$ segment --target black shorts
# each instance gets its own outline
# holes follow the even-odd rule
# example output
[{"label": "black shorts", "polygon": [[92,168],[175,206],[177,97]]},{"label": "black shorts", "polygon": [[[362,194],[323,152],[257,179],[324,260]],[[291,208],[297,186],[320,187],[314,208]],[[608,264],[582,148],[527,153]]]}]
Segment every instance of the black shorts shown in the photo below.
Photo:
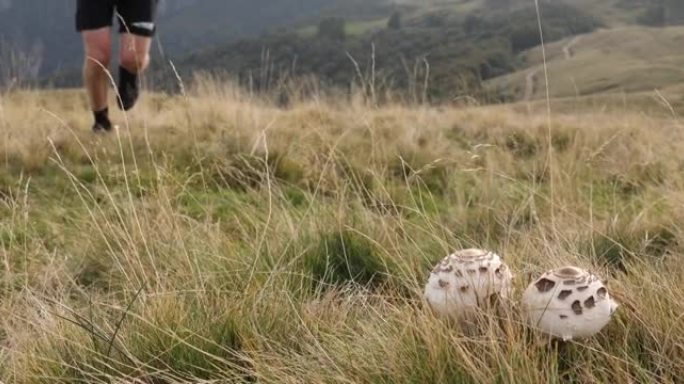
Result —
[{"label": "black shorts", "polygon": [[156,29],[154,22],[154,18],[158,0],[77,0],[76,25],[77,31],[92,30],[107,27],[111,27],[115,16],[118,19],[121,33],[128,32],[135,35],[149,37],[153,36]]}]

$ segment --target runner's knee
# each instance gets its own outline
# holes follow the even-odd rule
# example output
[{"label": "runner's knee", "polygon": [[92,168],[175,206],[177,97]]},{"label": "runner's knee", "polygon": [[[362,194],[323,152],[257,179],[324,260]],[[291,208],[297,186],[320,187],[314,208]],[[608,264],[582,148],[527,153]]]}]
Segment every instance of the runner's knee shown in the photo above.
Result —
[{"label": "runner's knee", "polygon": [[134,73],[140,72],[146,69],[149,64],[149,54],[143,53],[138,53],[134,50],[125,50],[121,56],[121,66]]},{"label": "runner's knee", "polygon": [[100,65],[105,67],[109,66],[111,58],[111,54],[109,48],[99,47],[96,48],[92,47],[86,50],[86,60],[88,64]]},{"label": "runner's knee", "polygon": [[106,67],[109,65],[111,56],[111,44],[110,29],[106,27],[101,29],[84,31],[83,34],[84,47],[86,59],[86,65],[102,65]]},{"label": "runner's knee", "polygon": [[111,59],[111,55],[108,51],[104,50],[94,50],[87,52],[86,57],[87,62],[94,64],[99,66],[100,65],[104,67],[109,67],[109,63]]}]

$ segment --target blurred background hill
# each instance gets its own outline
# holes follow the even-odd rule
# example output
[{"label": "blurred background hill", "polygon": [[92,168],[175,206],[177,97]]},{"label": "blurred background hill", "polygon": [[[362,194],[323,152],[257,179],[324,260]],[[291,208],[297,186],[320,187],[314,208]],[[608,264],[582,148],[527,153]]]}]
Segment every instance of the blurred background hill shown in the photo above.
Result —
[{"label": "blurred background hill", "polygon": [[[540,40],[535,2],[527,0],[282,0],[162,0],[160,5],[159,34],[154,49],[157,60],[151,82],[159,89],[174,89],[175,77],[167,63],[172,62],[185,80],[201,70],[228,77],[253,90],[271,90],[281,88],[292,80],[310,85],[347,91],[349,87],[372,88],[377,97],[385,91],[401,90],[408,98],[450,101],[466,97],[488,102],[512,101],[538,98],[544,89],[539,73],[541,62]],[[684,4],[675,0],[547,0],[539,2],[545,41],[549,44],[553,96],[561,97],[620,91],[636,92],[680,84],[683,77],[678,49],[684,32]],[[1,80],[61,87],[77,86],[80,82],[79,67],[81,59],[80,41],[73,29],[73,1],[0,0],[0,57],[3,62]],[[648,66],[654,57],[657,65]]]}]

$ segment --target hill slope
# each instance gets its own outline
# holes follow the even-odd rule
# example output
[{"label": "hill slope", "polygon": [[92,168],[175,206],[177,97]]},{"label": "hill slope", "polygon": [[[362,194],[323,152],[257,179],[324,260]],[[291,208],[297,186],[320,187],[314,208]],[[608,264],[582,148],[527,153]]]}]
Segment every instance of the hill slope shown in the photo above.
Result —
[{"label": "hill slope", "polygon": [[[407,91],[409,98],[427,97],[433,100],[447,101],[464,96],[479,96],[481,92],[481,81],[514,70],[516,52],[538,45],[540,41],[535,6],[514,4],[493,10],[487,7],[487,2],[462,2],[456,9],[440,6],[408,8],[399,13],[401,21],[394,28],[387,24],[392,10],[387,10],[383,18],[365,23],[349,22],[346,29],[336,24],[341,20],[323,20],[317,35],[314,30],[276,33],[255,39],[247,39],[199,52],[177,63],[185,75],[201,70],[225,74],[254,89],[268,89],[292,78],[312,78],[327,87],[334,86],[347,91],[351,84],[365,88],[375,88],[368,92],[380,93],[399,90]],[[545,17],[543,22],[548,42],[592,30],[602,25],[600,21],[575,7],[562,3],[544,4]],[[367,32],[356,33],[355,29]]]},{"label": "hill slope", "polygon": [[[236,0],[161,0],[159,21],[160,33],[159,46],[175,60],[181,55],[218,44],[226,44],[239,38],[252,37],[269,30],[314,22],[321,17],[339,16],[354,20],[366,20],[375,17],[381,9],[388,16],[388,8],[410,8],[427,12],[435,11],[465,14],[477,9],[492,10],[509,10],[531,4],[525,0],[403,0],[399,1],[381,0],[281,0],[277,1],[261,0],[252,1]],[[76,67],[80,62],[80,41],[73,31],[73,0],[1,0],[0,5],[0,56],[5,57],[9,49],[37,56],[41,74],[52,73],[56,70]],[[636,18],[650,5],[640,0],[617,0],[601,2],[582,0],[555,0],[549,4],[568,3],[594,15],[607,25],[634,23]]]},{"label": "hill slope", "polygon": [[[569,38],[546,46],[550,93],[552,97],[563,97],[609,93],[650,91],[684,83],[684,52],[681,48],[684,43],[684,27],[651,28],[643,27],[627,27],[608,30],[602,30],[575,38]],[[514,73],[490,80],[486,85],[489,89],[495,89],[514,94],[517,99],[541,98],[545,95],[541,49],[537,47],[522,54],[521,60],[526,63],[524,68]]]}]

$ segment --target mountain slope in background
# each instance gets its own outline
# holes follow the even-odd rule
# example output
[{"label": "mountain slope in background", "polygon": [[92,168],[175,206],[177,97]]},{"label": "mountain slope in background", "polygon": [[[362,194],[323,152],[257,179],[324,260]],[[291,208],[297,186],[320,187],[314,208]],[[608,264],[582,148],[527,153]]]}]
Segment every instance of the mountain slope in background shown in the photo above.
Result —
[{"label": "mountain slope in background", "polygon": [[[268,30],[284,26],[288,26],[319,14],[326,9],[334,6],[344,0],[222,0],[188,0],[190,4],[162,14],[159,22],[160,40],[167,51],[174,53],[182,53],[210,46],[243,37],[254,36]],[[374,0],[369,3],[383,2],[385,0]]]},{"label": "mountain slope in background", "polygon": [[[651,91],[655,89],[664,89],[684,82],[684,53],[681,49],[684,44],[684,27],[651,28],[635,26],[608,30],[603,30],[550,44],[546,47],[550,97],[570,97],[606,93]],[[501,93],[513,94],[515,99],[527,100],[544,97],[546,88],[544,84],[542,50],[538,47],[522,53],[520,61],[527,63],[523,68],[513,73],[489,80],[486,84],[486,88]]]},{"label": "mountain slope in background", "polygon": [[[483,91],[497,100],[531,99],[540,95],[537,51],[519,53],[540,44],[535,7],[527,0],[160,0],[159,33],[153,51],[173,60],[185,77],[198,70],[223,72],[250,84],[279,82],[278,75],[312,76],[323,80],[322,84],[346,87],[353,81],[367,75],[366,68],[376,69],[383,87],[413,88],[416,92],[426,91],[422,84],[428,73],[434,95],[446,98]],[[557,45],[550,44],[549,49],[558,51],[561,58],[551,56],[552,95],[587,94],[616,90],[635,91],[681,81],[676,36],[660,27],[684,23],[684,2],[677,0],[540,0],[545,38],[547,42],[569,37]],[[74,0],[0,0],[0,88],[7,79],[43,79],[42,85],[69,86],[80,83],[81,42],[73,27]],[[321,21],[331,17],[346,19],[345,38],[320,38],[317,32]],[[577,34],[584,34],[599,26],[611,30],[622,28],[609,39],[571,38]],[[657,68],[646,70],[649,58],[631,55],[639,50],[657,51]],[[157,85],[176,82],[169,68],[162,68]],[[394,28],[387,23],[398,12],[401,16]],[[353,66],[348,53],[357,61],[364,74]],[[659,28],[629,29],[638,24]],[[591,59],[601,63],[596,71],[589,70],[594,64]],[[578,54],[569,61],[565,51]],[[377,49],[371,58],[371,47]]]},{"label": "mountain slope in background", "polygon": [[[354,20],[374,17],[392,7],[413,7],[427,12],[442,9],[457,13],[466,13],[478,8],[504,9],[512,4],[529,3],[521,0],[276,0],[160,0],[159,31],[158,48],[174,58],[219,44],[226,44],[241,38],[253,37],[267,31],[282,27],[290,27],[299,23],[314,22],[321,17],[336,16]],[[81,41],[74,31],[74,0],[0,0],[0,56],[0,60],[9,56],[8,51],[31,56],[26,59],[44,75],[53,73],[60,69],[77,67],[81,60]],[[610,13],[612,8],[584,0],[553,0],[580,4],[583,10],[600,15],[613,15],[617,12],[624,19],[629,19],[625,14],[635,13],[633,10],[620,10]],[[640,0],[614,0],[632,2]]]},{"label": "mountain slope in background", "polygon": [[[332,85],[340,89],[347,89],[350,85],[373,89],[368,92],[408,91],[407,96],[413,99],[417,97],[443,101],[470,96],[481,97],[481,81],[516,70],[516,54],[540,43],[535,7],[527,2],[502,0],[462,1],[454,6],[397,7],[376,20],[361,22],[349,20],[346,24],[338,19],[325,19],[317,27],[301,29],[296,33],[279,33],[231,43],[197,53],[178,63],[185,77],[199,70],[207,70],[237,79],[244,85],[260,91],[270,91],[294,79],[314,79],[326,87]],[[547,41],[553,41],[577,34],[589,32],[603,25],[598,19],[562,1],[543,5],[544,16],[543,25]]]}]

